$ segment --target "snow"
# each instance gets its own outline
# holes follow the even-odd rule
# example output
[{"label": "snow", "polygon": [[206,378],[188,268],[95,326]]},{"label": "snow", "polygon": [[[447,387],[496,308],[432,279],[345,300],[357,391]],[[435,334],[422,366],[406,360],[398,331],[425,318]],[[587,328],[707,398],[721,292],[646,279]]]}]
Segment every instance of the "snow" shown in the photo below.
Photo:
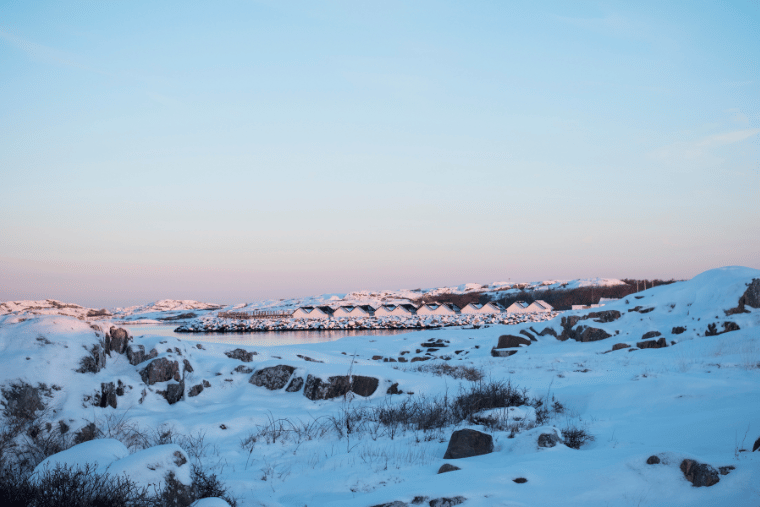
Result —
[{"label": "snow", "polygon": [[129,451],[123,443],[114,439],[99,439],[81,443],[61,452],[48,457],[39,464],[33,472],[36,476],[49,470],[53,470],[59,465],[82,470],[87,464],[95,465],[95,470],[100,473],[106,473],[109,466],[114,462],[129,455]]},{"label": "snow", "polygon": [[169,474],[173,474],[175,480],[185,485],[191,485],[191,479],[189,459],[186,452],[177,444],[167,444],[148,448],[137,452],[112,463],[108,469],[108,473],[113,476],[128,476],[138,487],[161,488]]},{"label": "snow", "polygon": [[[745,452],[760,435],[760,309],[748,308],[748,313],[725,316],[760,271],[748,268],[730,267],[708,271],[692,279],[636,293],[598,309],[564,312],[562,317],[618,310],[621,318],[605,323],[586,318],[580,324],[605,330],[612,337],[587,344],[536,333],[550,327],[561,334],[561,316],[545,322],[523,322],[512,325],[494,324],[476,329],[453,326],[384,336],[356,336],[325,343],[268,346],[253,336],[243,349],[258,352],[248,364],[228,357],[224,353],[239,346],[203,341],[211,338],[191,334],[182,339],[147,334],[134,341],[170,360],[188,360],[194,369],[185,376],[186,389],[205,380],[211,386],[170,406],[158,393],[164,385],[145,386],[138,372],[145,365],[131,366],[124,356],[113,353],[100,373],[84,374],[74,372],[86,349],[103,337],[87,322],[61,315],[0,316],[1,384],[18,379],[58,386],[45,396],[56,421],[65,420],[75,432],[90,421],[123,416],[144,430],[172,427],[177,435],[204,435],[205,450],[201,458],[180,438],[174,444],[142,450],[128,445],[132,454],[114,461],[108,468],[146,483],[163,480],[169,470],[186,482],[190,466],[197,458],[224,481],[243,506],[300,507],[304,505],[369,506],[396,501],[410,502],[416,497],[466,497],[463,507],[537,505],[756,506],[760,498],[760,452]],[[434,373],[436,364],[482,369],[485,380],[509,381],[554,407],[547,422],[535,427],[536,408],[525,406],[508,408],[509,420],[525,422],[511,439],[509,430],[466,421],[440,430],[378,431],[358,428],[349,438],[339,436],[331,422],[353,408],[396,406],[412,399],[454,396],[472,382]],[[376,377],[380,385],[373,395],[311,401],[300,392],[274,391],[248,383],[251,375],[234,372],[242,364],[255,370],[280,364],[294,366],[298,375],[324,378],[349,374]],[[456,460],[442,460],[451,432],[466,427],[493,434],[496,449],[490,454]],[[678,466],[684,458],[735,469],[710,488],[696,488],[686,481]],[[595,438],[576,450],[567,447],[537,448],[538,435],[571,427],[583,428]],[[121,380],[126,387],[116,409],[96,407],[84,400],[104,383]],[[505,359],[490,356],[501,334],[519,335],[523,329],[538,339]],[[670,346],[658,349],[609,351],[619,342],[635,347],[646,332],[659,331]],[[430,353],[431,360],[411,363],[408,358],[426,356],[425,343],[440,339],[446,346]],[[710,323],[722,330],[724,321],[738,325],[740,329],[715,336],[705,336]],[[181,444],[188,463],[178,466],[171,458]],[[462,469],[439,475],[437,470],[446,461]],[[392,383],[408,395],[385,395]],[[501,417],[506,410],[496,408],[479,415]],[[249,449],[240,444],[253,434],[260,435]],[[324,431],[306,434],[307,425],[323,425]],[[645,464],[650,455],[659,455],[662,464]],[[682,334],[673,334],[674,327],[686,327]],[[528,480],[523,484],[512,482],[518,476]],[[210,499],[199,506],[214,507]]]}]

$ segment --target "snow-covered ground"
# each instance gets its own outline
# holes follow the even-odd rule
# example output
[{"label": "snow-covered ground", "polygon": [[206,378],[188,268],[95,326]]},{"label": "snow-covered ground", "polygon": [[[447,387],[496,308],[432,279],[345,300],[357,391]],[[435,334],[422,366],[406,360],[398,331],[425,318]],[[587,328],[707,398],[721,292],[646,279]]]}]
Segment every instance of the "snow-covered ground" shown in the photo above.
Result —
[{"label": "snow-covered ground", "polygon": [[[733,267],[708,271],[689,281],[653,288],[598,309],[568,312],[550,321],[473,328],[450,327],[386,336],[358,336],[325,343],[267,347],[252,342],[235,353],[230,345],[203,342],[191,334],[185,339],[147,335],[129,341],[130,353],[119,353],[119,340],[96,373],[75,372],[109,330],[108,321],[91,322],[61,315],[0,315],[0,385],[22,380],[32,385],[45,384],[44,397],[54,429],[63,420],[72,435],[93,420],[106,436],[122,440],[131,455],[110,440],[114,469],[144,479],[147,452],[167,457],[168,449],[143,450],[140,443],[113,429],[115,420],[128,420],[133,429],[172,428],[177,435],[202,436],[205,447],[191,446],[192,438],[176,438],[189,460],[197,459],[220,476],[243,506],[323,506],[428,505],[432,499],[462,497],[464,506],[590,506],[760,506],[760,452],[750,452],[760,433],[760,309],[745,304],[744,312],[734,311],[753,279],[760,279],[759,270]],[[434,398],[450,400],[480,384],[463,378],[480,370],[483,384],[509,381],[543,404],[497,407],[476,417],[425,431],[389,422],[387,415],[404,406],[425,407]],[[493,436],[494,452],[461,459],[443,460],[452,431],[468,427]],[[313,401],[315,389],[347,375],[377,379],[376,389],[368,396],[351,394]],[[693,487],[678,467],[686,457],[716,467],[735,467],[711,487]],[[573,427],[582,429],[595,438],[576,450],[561,444],[548,449],[537,445],[539,435]],[[148,384],[148,364],[176,364],[177,379]],[[524,339],[509,357],[492,356],[502,334]],[[102,398],[110,382],[124,393]],[[155,357],[137,363],[140,346]],[[287,372],[280,386],[269,367]],[[444,462],[461,469],[438,475]],[[536,421],[541,408],[551,407],[546,420]],[[179,399],[170,405],[171,392],[180,384]],[[87,452],[75,450],[73,460],[80,464]],[[497,425],[482,425],[489,417],[497,417]],[[660,464],[646,464],[652,455],[660,458]]]}]

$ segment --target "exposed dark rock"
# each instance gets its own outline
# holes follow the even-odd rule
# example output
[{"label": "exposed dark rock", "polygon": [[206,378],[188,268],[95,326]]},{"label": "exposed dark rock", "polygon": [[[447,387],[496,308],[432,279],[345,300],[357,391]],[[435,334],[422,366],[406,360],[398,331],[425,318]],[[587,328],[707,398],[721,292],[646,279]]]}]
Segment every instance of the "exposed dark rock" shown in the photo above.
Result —
[{"label": "exposed dark rock", "polygon": [[392,501],[394,502],[390,502],[381,504],[377,504],[370,507],[408,507],[408,504],[404,502],[400,501]]},{"label": "exposed dark rock", "polygon": [[655,455],[651,455],[647,460],[646,463],[650,465],[659,464],[661,461],[659,457]]},{"label": "exposed dark rock", "polygon": [[240,365],[233,369],[233,373],[238,373],[249,374],[253,372],[253,369],[247,366],[243,365]]},{"label": "exposed dark rock", "polygon": [[110,382],[106,383],[101,383],[101,392],[100,396],[99,405],[102,409],[110,405],[112,408],[117,408],[117,401],[116,388],[114,382]]},{"label": "exposed dark rock", "polygon": [[444,463],[439,469],[437,473],[438,474],[454,471],[461,470],[460,468],[451,464],[447,463]]},{"label": "exposed dark rock", "polygon": [[470,429],[462,429],[454,432],[451,437],[445,454],[443,459],[459,459],[491,453],[494,450],[493,439],[491,435]]},{"label": "exposed dark rock", "polygon": [[677,327],[673,327],[671,331],[671,334],[677,335],[681,334],[686,331],[686,328],[681,326],[675,326]]},{"label": "exposed dark rock", "polygon": [[745,306],[748,306],[754,308],[760,308],[760,279],[753,279],[744,294],[739,299],[737,307],[726,311],[725,312],[726,316],[738,313],[747,313]]},{"label": "exposed dark rock", "polygon": [[184,393],[184,382],[177,383],[171,383],[167,385],[165,391],[157,391],[157,393],[164,397],[170,405],[174,404],[181,400]]},{"label": "exposed dark rock", "polygon": [[228,358],[239,360],[243,362],[250,362],[253,360],[253,356],[257,355],[256,351],[249,352],[241,348],[238,348],[231,351],[226,351],[225,354]]},{"label": "exposed dark rock", "polygon": [[453,507],[461,504],[466,501],[466,498],[461,496],[454,497],[444,497],[430,500],[429,505],[431,507]]},{"label": "exposed dark rock", "polygon": [[619,343],[614,345],[613,344],[612,351],[614,351],[619,350],[624,348],[628,348],[631,346],[625,343]]},{"label": "exposed dark rock", "polygon": [[656,340],[651,340],[639,342],[638,341],[636,346],[640,349],[657,348],[663,348],[668,346],[667,340],[663,337]]},{"label": "exposed dark rock", "polygon": [[326,381],[312,375],[308,375],[305,383],[304,392],[304,396],[313,401],[330,399],[345,395],[350,391],[364,397],[369,396],[375,392],[379,383],[378,378],[356,375],[350,376],[332,376]]},{"label": "exposed dark rock", "polygon": [[211,387],[211,383],[204,379],[203,378],[202,383],[204,388],[208,388]]},{"label": "exposed dark rock", "polygon": [[491,356],[496,357],[508,357],[517,353],[517,350],[511,349],[498,349],[494,348],[492,349],[491,350]]},{"label": "exposed dark rock", "polygon": [[158,382],[165,382],[173,379],[178,382],[180,381],[179,363],[176,361],[170,361],[169,359],[162,357],[152,361],[139,373],[142,379],[147,385],[152,385]]},{"label": "exposed dark rock", "polygon": [[732,466],[731,465],[727,466],[719,467],[719,473],[722,475],[727,475],[733,470],[735,470],[735,466]]},{"label": "exposed dark rock", "polygon": [[36,412],[45,408],[40,395],[40,389],[24,382],[18,382],[7,387],[3,387],[1,392],[4,400],[2,403],[3,413],[6,418],[19,421],[33,421],[36,417]]},{"label": "exposed dark rock", "polygon": [[519,333],[522,334],[527,337],[532,341],[536,342],[537,340],[532,334],[527,331],[523,329],[524,330],[520,330]]},{"label": "exposed dark rock", "polygon": [[758,438],[754,443],[752,451],[754,452],[759,450],[760,448],[760,438]]},{"label": "exposed dark rock", "polygon": [[576,341],[585,342],[589,342],[602,340],[608,338],[612,336],[605,331],[601,329],[591,327],[579,326],[577,329],[577,333],[575,337],[573,337]]},{"label": "exposed dark rock", "polygon": [[522,345],[531,346],[531,340],[522,337],[511,335],[501,335],[498,340],[497,349],[512,348],[518,348]]},{"label": "exposed dark rock", "polygon": [[630,309],[628,309],[628,312],[638,312],[642,314],[645,314],[650,312],[654,310],[654,307],[646,308],[641,307],[643,306],[637,306],[637,307]]},{"label": "exposed dark rock", "polygon": [[74,438],[74,444],[78,444],[93,440],[98,437],[98,430],[94,422],[90,422],[75,433]]},{"label": "exposed dark rock", "polygon": [[421,356],[423,357],[415,357],[411,358],[410,362],[414,363],[412,362],[426,361],[430,359],[431,359],[431,357],[427,357]]},{"label": "exposed dark rock", "polygon": [[105,338],[105,345],[106,351],[110,356],[110,352],[115,352],[119,354],[124,354],[131,339],[126,330],[122,328],[111,327]]},{"label": "exposed dark rock", "polygon": [[548,448],[555,447],[558,443],[562,443],[560,437],[555,433],[541,433],[538,438],[538,446],[544,448]]},{"label": "exposed dark rock", "polygon": [[386,394],[391,395],[396,395],[403,394],[403,391],[398,389],[398,383],[394,383],[387,389]]},{"label": "exposed dark rock", "polygon": [[279,365],[265,368],[259,370],[250,378],[249,382],[254,385],[266,388],[270,390],[279,390],[286,386],[290,377],[296,368],[288,365]]},{"label": "exposed dark rock", "polygon": [[513,482],[520,484],[526,483],[527,481],[527,479],[525,478],[520,477],[513,479]]},{"label": "exposed dark rock", "polygon": [[591,312],[585,315],[585,318],[592,319],[596,322],[601,323],[606,323],[615,321],[621,317],[621,313],[616,310],[604,310],[606,311]]},{"label": "exposed dark rock", "polygon": [[201,383],[191,387],[189,391],[188,392],[188,396],[190,397],[194,397],[198,395],[203,391],[204,387]]},{"label": "exposed dark rock", "polygon": [[558,336],[556,332],[553,328],[549,327],[548,327],[544,329],[539,333],[539,336],[553,335],[556,339]]},{"label": "exposed dark rock", "polygon": [[286,392],[299,392],[303,386],[304,382],[303,378],[299,376],[292,377],[292,379],[286,389]]},{"label": "exposed dark rock", "polygon": [[106,356],[104,348],[102,347],[100,343],[95,343],[90,349],[89,354],[81,358],[80,363],[80,367],[75,371],[79,373],[97,373],[106,366]]},{"label": "exposed dark rock", "polygon": [[188,359],[183,359],[184,371],[190,373],[194,371],[194,370],[191,364]]},{"label": "exposed dark rock", "polygon": [[324,361],[314,359],[310,357],[298,354],[296,356],[306,361],[318,363],[324,363]]},{"label": "exposed dark rock", "polygon": [[412,501],[413,506],[414,505],[418,505],[423,503],[428,500],[429,497],[425,496],[415,496]]},{"label": "exposed dark rock", "polygon": [[656,337],[661,336],[661,333],[658,331],[650,331],[642,335],[642,340],[644,340]]},{"label": "exposed dark rock", "polygon": [[383,356],[379,355],[374,355],[372,358],[372,360],[377,360],[375,361],[383,359]]},{"label": "exposed dark rock", "polygon": [[685,478],[695,487],[709,487],[719,482],[719,472],[709,465],[700,463],[694,460],[686,459],[681,462],[680,468],[683,473]]},{"label": "exposed dark rock", "polygon": [[147,360],[153,359],[158,356],[158,352],[155,348],[151,350],[150,354],[146,355],[144,346],[140,344],[131,344],[127,346],[126,353],[128,359],[131,365],[135,366]]},{"label": "exposed dark rock", "polygon": [[715,336],[732,331],[740,330],[740,327],[736,323],[732,322],[723,322],[723,331],[717,331],[717,327],[715,323],[708,324],[708,328],[706,332],[705,331],[705,336]]}]

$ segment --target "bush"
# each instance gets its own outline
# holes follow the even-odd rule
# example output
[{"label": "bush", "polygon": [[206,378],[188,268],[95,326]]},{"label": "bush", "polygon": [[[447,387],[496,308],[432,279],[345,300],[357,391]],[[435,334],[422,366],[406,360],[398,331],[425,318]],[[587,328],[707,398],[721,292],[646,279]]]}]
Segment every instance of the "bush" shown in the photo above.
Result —
[{"label": "bush", "polygon": [[561,430],[564,441],[567,446],[574,449],[579,449],[584,444],[589,441],[595,441],[594,437],[586,432],[585,429],[568,425],[567,427]]}]

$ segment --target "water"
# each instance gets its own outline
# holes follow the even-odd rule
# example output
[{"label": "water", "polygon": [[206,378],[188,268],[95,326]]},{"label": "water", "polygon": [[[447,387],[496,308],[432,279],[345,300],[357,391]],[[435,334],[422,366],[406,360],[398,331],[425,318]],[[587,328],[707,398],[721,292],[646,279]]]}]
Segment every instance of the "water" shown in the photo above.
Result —
[{"label": "water", "polygon": [[173,331],[181,324],[174,323],[170,324],[129,325],[125,324],[120,326],[127,329],[132,336],[150,335],[171,336],[188,341],[236,344],[242,345],[275,346],[302,344],[309,344],[335,341],[345,337],[360,336],[377,336],[394,335],[412,332],[412,329],[342,330],[308,331],[247,332],[231,333],[177,333]]}]

